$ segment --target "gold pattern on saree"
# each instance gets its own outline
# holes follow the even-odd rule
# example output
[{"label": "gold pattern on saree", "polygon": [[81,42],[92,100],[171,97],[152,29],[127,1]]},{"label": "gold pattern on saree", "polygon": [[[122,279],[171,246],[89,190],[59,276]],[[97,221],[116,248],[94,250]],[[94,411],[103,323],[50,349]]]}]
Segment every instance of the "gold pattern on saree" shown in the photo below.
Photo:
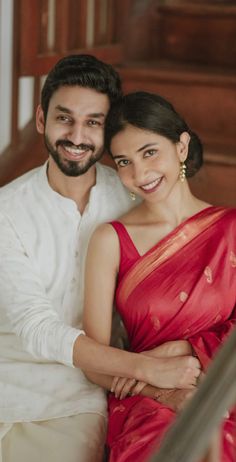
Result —
[{"label": "gold pattern on saree", "polygon": [[182,224],[180,229],[175,231],[176,234],[171,234],[169,238],[163,240],[163,242],[157,243],[148,254],[141,257],[126,274],[126,276],[123,280],[118,291],[118,297],[121,302],[126,301],[133,290],[136,287],[147,277],[163,263],[169,259],[177,252],[181,250],[184,246],[190,242],[203,231],[209,227],[227,213],[227,209],[219,209],[215,210],[211,207],[208,208],[212,209],[210,214],[205,216],[193,217],[194,221],[187,220],[187,222]]},{"label": "gold pattern on saree", "polygon": [[204,275],[206,276],[206,279],[209,284],[211,284],[213,280],[212,273],[212,271],[210,267],[208,266],[207,266],[204,271]]},{"label": "gold pattern on saree", "polygon": [[112,413],[119,412],[124,412],[126,408],[125,407],[122,403],[121,405],[119,405],[113,408],[113,409]]},{"label": "gold pattern on saree", "polygon": [[230,256],[230,262],[232,267],[236,267],[236,256],[233,251],[231,251]]},{"label": "gold pattern on saree", "polygon": [[159,321],[158,317],[154,316],[151,317],[151,322],[153,326],[154,330],[159,331],[160,329],[160,319]]},{"label": "gold pattern on saree", "polygon": [[187,300],[188,296],[188,295],[185,291],[181,291],[179,295],[179,296],[181,302],[185,302]]}]

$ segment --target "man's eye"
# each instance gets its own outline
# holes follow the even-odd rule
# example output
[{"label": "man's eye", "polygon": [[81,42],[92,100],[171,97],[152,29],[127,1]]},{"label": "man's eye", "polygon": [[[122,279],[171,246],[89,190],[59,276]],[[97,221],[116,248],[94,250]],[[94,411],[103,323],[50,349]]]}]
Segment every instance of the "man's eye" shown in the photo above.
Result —
[{"label": "man's eye", "polygon": [[101,122],[100,122],[97,120],[89,120],[88,123],[89,126],[101,126]]},{"label": "man's eye", "polygon": [[117,163],[117,166],[120,167],[124,167],[128,165],[129,165],[129,160],[125,159],[121,159],[123,160],[119,160]]},{"label": "man's eye", "polygon": [[71,123],[71,119],[67,116],[63,115],[61,115],[57,117],[57,120],[64,123]]}]

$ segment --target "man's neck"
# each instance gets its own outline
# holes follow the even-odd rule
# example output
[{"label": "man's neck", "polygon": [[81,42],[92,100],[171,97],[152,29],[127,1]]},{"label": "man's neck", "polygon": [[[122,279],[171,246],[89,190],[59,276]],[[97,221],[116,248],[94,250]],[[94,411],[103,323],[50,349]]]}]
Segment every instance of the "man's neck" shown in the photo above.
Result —
[{"label": "man's neck", "polygon": [[96,181],[96,169],[95,165],[90,168],[86,173],[77,177],[70,177],[63,174],[54,162],[49,159],[47,172],[48,180],[49,184],[54,191],[63,196],[73,200],[77,205],[77,207],[81,214],[82,214],[88,202],[91,189],[95,185]]}]

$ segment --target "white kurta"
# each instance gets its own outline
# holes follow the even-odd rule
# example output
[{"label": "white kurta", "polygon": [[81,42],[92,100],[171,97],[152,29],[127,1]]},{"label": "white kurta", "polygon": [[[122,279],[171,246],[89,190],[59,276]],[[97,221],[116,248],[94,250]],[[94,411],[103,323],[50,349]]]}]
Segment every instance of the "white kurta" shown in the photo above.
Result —
[{"label": "white kurta", "polygon": [[48,184],[45,165],[33,170],[0,190],[0,422],[9,422],[43,420],[89,412],[106,413],[106,400],[102,390],[88,381],[81,370],[73,367],[72,360],[73,344],[79,333],[81,328],[83,302],[84,266],[88,242],[91,234],[98,224],[114,219],[128,210],[131,206],[131,201],[114,170],[108,167],[97,164],[96,184],[91,190],[89,202],[82,216],[77,209],[75,202],[56,193]]}]

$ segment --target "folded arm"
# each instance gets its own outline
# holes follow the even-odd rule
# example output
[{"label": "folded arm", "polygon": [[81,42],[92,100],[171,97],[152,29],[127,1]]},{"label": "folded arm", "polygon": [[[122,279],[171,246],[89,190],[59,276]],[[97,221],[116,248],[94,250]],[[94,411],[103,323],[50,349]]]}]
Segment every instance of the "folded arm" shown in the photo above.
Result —
[{"label": "folded arm", "polygon": [[[111,225],[103,225],[96,230],[90,242],[87,258],[85,278],[84,328],[87,335],[101,345],[94,344],[92,349],[88,348],[87,360],[82,362],[86,355],[85,346],[82,354],[83,343],[90,342],[88,338],[78,338],[78,348],[74,348],[74,363],[79,365],[85,371],[88,378],[98,384],[110,390],[113,376],[120,376],[143,381],[152,385],[167,388],[176,387],[183,388],[187,386],[192,387],[196,381],[196,377],[199,373],[199,361],[190,356],[167,358],[162,357],[156,358],[142,354],[131,353],[109,347],[111,334],[112,312],[113,302],[119,265],[119,245],[118,238]],[[94,359],[93,369],[91,369],[91,355]],[[99,377],[99,373],[109,377]]]}]

